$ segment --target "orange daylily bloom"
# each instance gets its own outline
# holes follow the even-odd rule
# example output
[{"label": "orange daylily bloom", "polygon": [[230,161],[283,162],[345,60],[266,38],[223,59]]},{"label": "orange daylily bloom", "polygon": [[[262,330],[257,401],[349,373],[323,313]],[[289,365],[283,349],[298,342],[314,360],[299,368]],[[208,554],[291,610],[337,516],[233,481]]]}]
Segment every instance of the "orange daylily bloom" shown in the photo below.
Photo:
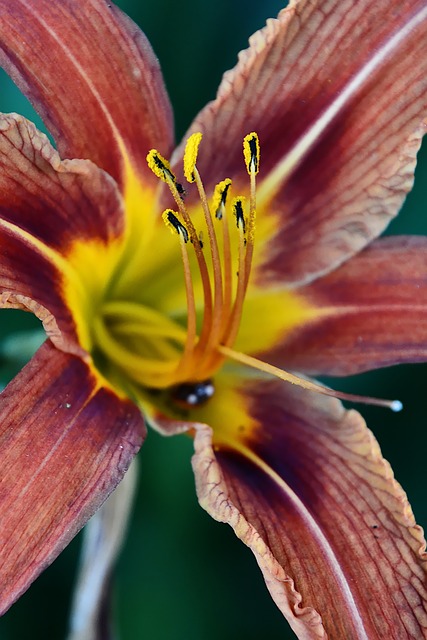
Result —
[{"label": "orange daylily bloom", "polygon": [[190,432],[195,441],[194,469],[199,502],[216,519],[228,523],[254,554],[273,598],[299,638],[427,638],[426,555],[422,530],[416,525],[408,502],[359,413],[343,409],[338,397],[306,376],[350,374],[387,365],[427,360],[427,240],[423,237],[378,238],[409,192],[427,113],[427,7],[424,0],[361,2],[296,0],[252,37],[235,68],[225,75],[216,99],[202,110],[174,153],[172,117],[159,66],[144,35],[119,9],[103,0],[0,0],[0,63],[36,107],[56,141],[57,149],[28,121],[14,113],[0,116],[0,299],[3,307],[25,309],[41,318],[48,340],[1,395],[0,608],[5,612],[81,528],[119,483],[145,437],[145,419],[164,434]]}]

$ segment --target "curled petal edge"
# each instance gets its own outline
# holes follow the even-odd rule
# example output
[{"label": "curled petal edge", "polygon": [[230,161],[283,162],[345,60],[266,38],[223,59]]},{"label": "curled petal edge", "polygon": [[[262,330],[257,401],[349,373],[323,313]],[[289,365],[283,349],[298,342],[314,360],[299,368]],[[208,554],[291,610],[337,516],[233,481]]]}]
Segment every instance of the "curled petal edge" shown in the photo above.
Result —
[{"label": "curled petal edge", "polygon": [[205,424],[192,425],[195,429],[195,452],[192,462],[196,480],[196,489],[200,504],[215,520],[229,524],[242,542],[251,549],[260,568],[267,586],[274,601],[289,623],[293,630],[301,640],[319,640],[327,638],[319,613],[311,607],[301,607],[302,597],[295,587],[294,582],[285,572],[259,534],[236,507],[230,499],[220,466],[216,460],[212,442],[212,429]]}]

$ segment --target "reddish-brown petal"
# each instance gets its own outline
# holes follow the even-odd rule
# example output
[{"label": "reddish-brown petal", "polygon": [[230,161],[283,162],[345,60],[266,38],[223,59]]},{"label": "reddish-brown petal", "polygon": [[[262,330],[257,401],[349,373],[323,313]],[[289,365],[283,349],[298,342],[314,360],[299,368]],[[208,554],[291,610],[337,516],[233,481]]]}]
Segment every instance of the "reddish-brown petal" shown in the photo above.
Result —
[{"label": "reddish-brown petal", "polygon": [[103,0],[63,0],[55,2],[48,0],[0,0],[0,62],[19,87],[31,100],[56,139],[61,157],[88,158],[107,171],[121,183],[124,148],[140,171],[146,171],[145,155],[151,147],[158,147],[164,155],[169,152],[172,141],[172,120],[171,111],[158,63],[147,40],[138,27],[114,5]]},{"label": "reddish-brown petal", "polygon": [[43,345],[31,361],[0,396],[0,514],[0,609],[3,613],[28,587],[35,578],[52,562],[119,483],[143,440],[145,431],[140,412],[129,402],[121,399],[103,385],[100,380],[81,359],[59,352],[49,342]]},{"label": "reddish-brown petal", "polygon": [[[30,309],[44,321],[46,329],[55,343],[68,350],[77,350],[76,321],[81,315],[81,308],[87,305],[87,298],[95,299],[93,288],[95,280],[98,295],[103,294],[98,282],[107,281],[110,271],[114,266],[114,251],[108,250],[122,234],[124,229],[123,202],[116,184],[110,176],[89,161],[80,160],[62,161],[45,136],[23,117],[12,115],[0,116],[0,241],[1,253],[0,284],[1,306],[16,306]],[[90,246],[91,250],[74,254],[77,243],[84,248]]]},{"label": "reddish-brown petal", "polygon": [[47,245],[65,254],[70,245],[75,241],[99,240],[105,243],[113,240],[123,232],[124,223],[123,206],[121,195],[114,180],[106,173],[87,160],[62,160],[45,135],[38,131],[34,125],[24,118],[15,114],[0,115],[0,218],[33,235]]},{"label": "reddish-brown petal", "polygon": [[64,289],[64,277],[60,267],[46,257],[44,253],[28,243],[17,234],[7,229],[2,229],[0,224],[0,249],[2,256],[0,267],[0,308],[10,308],[21,309],[32,312],[42,321],[45,331],[56,345],[63,350],[83,355],[84,353],[79,343],[78,329],[73,314],[73,310],[68,303]]},{"label": "reddish-brown petal", "polygon": [[330,1],[294,0],[279,16],[251,38],[249,49],[241,54],[237,67],[225,75],[216,100],[200,113],[191,128],[205,133],[198,166],[207,186],[225,177],[237,178],[240,189],[245,177],[241,146],[242,137],[252,130],[258,132],[261,144],[261,158],[258,195],[259,216],[276,216],[276,233],[264,251],[263,278],[303,282],[328,271],[359,250],[380,233],[398,210],[412,183],[416,155],[424,129],[422,123],[427,113],[427,8],[424,0]]},{"label": "reddish-brown petal", "polygon": [[287,369],[291,368],[313,374],[334,375],[348,375],[370,369],[401,363],[427,360],[427,237],[389,237],[377,241],[333,272],[298,291],[306,302],[318,311],[305,323],[288,334],[284,343],[273,352],[262,356],[268,361],[279,363]]},{"label": "reddish-brown petal", "polygon": [[388,463],[383,460],[377,443],[357,412],[344,410],[338,401],[278,383],[246,384],[243,394],[249,405],[248,419],[255,419],[260,426],[245,433],[245,424],[240,424],[240,436],[226,439],[226,428],[218,434],[214,431],[214,449],[211,444],[210,429],[201,428],[196,438],[195,470],[200,501],[212,516],[233,526],[237,535],[252,549],[274,599],[300,638],[313,640],[327,637],[331,639],[374,640],[411,638],[415,640],[427,637],[427,598],[426,577],[427,561],[422,530],[416,525],[404,492],[394,479]]}]

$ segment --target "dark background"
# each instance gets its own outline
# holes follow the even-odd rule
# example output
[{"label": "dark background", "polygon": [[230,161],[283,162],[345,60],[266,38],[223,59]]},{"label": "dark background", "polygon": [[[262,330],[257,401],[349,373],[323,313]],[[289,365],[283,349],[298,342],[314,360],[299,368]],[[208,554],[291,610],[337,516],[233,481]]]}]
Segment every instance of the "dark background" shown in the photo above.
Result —
[{"label": "dark background", "polygon": [[[234,536],[230,528],[213,521],[198,507],[190,464],[192,442],[184,436],[166,440],[151,432],[140,454],[140,486],[130,533],[118,568],[116,602],[122,639],[148,638],[152,640],[217,640],[294,638],[268,595],[252,555]],[[276,15],[283,3],[278,0],[253,1],[249,0],[218,0],[214,3],[201,0],[179,3],[169,0],[122,0],[119,4],[144,29],[160,59],[176,114],[177,140],[182,135],[196,113],[207,101],[213,98],[223,72],[235,64],[237,52],[245,47],[250,34],[263,25],[267,17]],[[399,398],[404,404],[405,410],[398,415],[381,409],[365,408],[361,409],[410,498],[419,524],[427,525],[425,444],[426,365],[417,365],[385,370],[334,383],[334,387],[374,396]],[[45,639],[54,640],[64,638],[69,601],[79,544],[78,538],[40,578],[0,622],[0,640]],[[427,151],[425,147],[417,172],[416,186],[398,220],[392,223],[389,233],[426,233]],[[5,77],[0,77],[0,111],[18,111],[36,120],[28,104]],[[1,311],[1,339],[16,330],[38,327],[37,321],[25,313]],[[21,363],[6,361],[3,355],[0,372],[4,384]]]}]

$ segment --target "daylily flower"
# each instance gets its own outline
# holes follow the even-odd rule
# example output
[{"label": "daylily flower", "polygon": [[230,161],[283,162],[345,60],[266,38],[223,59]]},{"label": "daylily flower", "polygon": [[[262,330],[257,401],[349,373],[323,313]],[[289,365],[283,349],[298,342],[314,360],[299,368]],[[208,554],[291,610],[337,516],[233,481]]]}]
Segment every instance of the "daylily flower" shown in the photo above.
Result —
[{"label": "daylily flower", "polygon": [[295,1],[253,37],[234,70],[225,75],[216,99],[202,110],[174,154],[171,111],[157,62],[145,37],[115,6],[102,0],[0,0],[0,62],[34,104],[56,141],[57,151],[33,125],[16,114],[0,116],[0,279],[2,307],[26,309],[42,320],[48,339],[1,396],[1,610],[5,611],[64,547],[117,486],[145,437],[144,418],[164,434],[190,432],[196,445],[193,464],[200,503],[216,519],[228,523],[254,553],[272,597],[300,638],[426,638],[427,620],[424,540],[407,500],[361,416],[306,376],[345,375],[393,364],[427,359],[427,240],[423,236],[376,239],[397,212],[412,184],[414,167],[427,112],[427,7],[424,0],[339,2]]}]

